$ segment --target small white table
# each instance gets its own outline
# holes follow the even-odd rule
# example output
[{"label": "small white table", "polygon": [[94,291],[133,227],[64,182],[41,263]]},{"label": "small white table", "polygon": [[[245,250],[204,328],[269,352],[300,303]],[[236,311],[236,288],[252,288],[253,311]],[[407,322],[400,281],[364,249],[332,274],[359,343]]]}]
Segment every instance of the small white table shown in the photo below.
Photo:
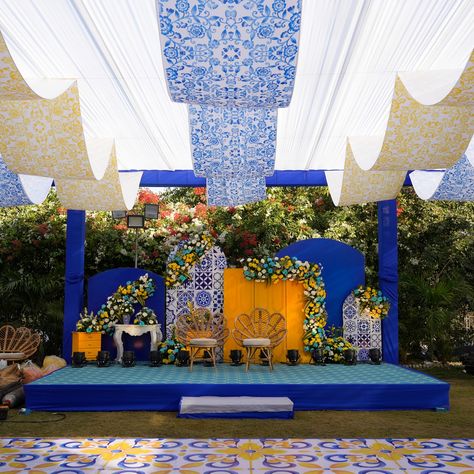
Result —
[{"label": "small white table", "polygon": [[151,325],[120,324],[116,324],[113,338],[117,348],[117,354],[116,361],[121,362],[123,354],[123,347],[122,334],[125,333],[134,336],[140,336],[149,332],[151,337],[150,350],[157,350],[158,344],[162,339],[161,324]]}]

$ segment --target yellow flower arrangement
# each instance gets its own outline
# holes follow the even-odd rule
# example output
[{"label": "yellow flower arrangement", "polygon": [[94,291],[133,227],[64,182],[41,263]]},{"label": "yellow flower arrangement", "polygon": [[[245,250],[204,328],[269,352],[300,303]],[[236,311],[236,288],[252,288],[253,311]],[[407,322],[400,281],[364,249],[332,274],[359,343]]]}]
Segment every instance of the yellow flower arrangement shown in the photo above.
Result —
[{"label": "yellow flower arrangement", "polygon": [[359,305],[361,312],[366,314],[373,319],[383,319],[387,317],[390,309],[390,303],[387,297],[385,297],[381,291],[375,288],[369,286],[367,287],[360,286],[353,291],[356,300]]},{"label": "yellow flower arrangement", "polygon": [[192,267],[201,261],[206,252],[210,250],[215,245],[215,240],[208,232],[190,236],[188,240],[182,241],[174,255],[170,256],[170,259],[167,265],[165,283],[167,287],[176,287],[185,283],[190,277],[190,272]]}]

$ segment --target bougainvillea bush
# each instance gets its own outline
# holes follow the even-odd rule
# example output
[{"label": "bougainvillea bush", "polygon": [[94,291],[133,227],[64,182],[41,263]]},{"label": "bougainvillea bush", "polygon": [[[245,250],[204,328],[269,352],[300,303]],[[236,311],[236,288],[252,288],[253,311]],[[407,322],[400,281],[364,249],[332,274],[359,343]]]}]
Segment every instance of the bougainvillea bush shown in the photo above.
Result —
[{"label": "bougainvillea bush", "polygon": [[[367,284],[377,286],[377,206],[373,204],[337,208],[333,206],[326,188],[269,188],[267,200],[247,206],[220,208],[206,206],[205,188],[175,188],[159,195],[150,190],[141,189],[134,211],[140,212],[146,202],[160,204],[160,220],[147,220],[145,229],[139,232],[138,266],[164,275],[168,256],[178,243],[194,235],[207,231],[224,251],[230,265],[239,265],[240,259],[257,256],[273,256],[275,252],[300,239],[322,237],[340,240],[359,249],[366,257]],[[444,359],[451,358],[454,346],[469,342],[469,334],[462,325],[464,313],[474,310],[474,203],[423,202],[409,189],[401,193],[398,200],[400,287],[400,345],[403,358],[416,355]],[[0,210],[0,320],[16,322],[43,331],[49,353],[59,353],[61,345],[64,280],[66,211],[62,208],[53,191],[43,205]],[[114,220],[108,212],[87,212],[85,271],[86,277],[114,267],[134,265],[135,232],[127,230],[125,220]]]}]

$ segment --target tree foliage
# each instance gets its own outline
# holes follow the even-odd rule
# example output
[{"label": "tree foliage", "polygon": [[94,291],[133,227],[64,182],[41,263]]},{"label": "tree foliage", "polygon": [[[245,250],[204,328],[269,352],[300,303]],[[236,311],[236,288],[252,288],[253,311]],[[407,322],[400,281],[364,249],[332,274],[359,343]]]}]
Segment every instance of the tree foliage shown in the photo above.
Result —
[{"label": "tree foliage", "polygon": [[[179,188],[168,190],[159,196],[149,190],[140,190],[135,210],[140,211],[145,202],[160,203],[160,220],[147,222],[145,230],[136,233],[127,229],[124,221],[113,220],[109,213],[97,212],[87,213],[85,272],[87,277],[110,268],[134,265],[135,237],[138,237],[138,266],[163,274],[168,254],[177,243],[191,233],[206,229],[214,235],[226,254],[230,264],[237,265],[242,257],[270,255],[300,239],[323,237],[340,240],[360,250],[366,257],[367,283],[377,286],[377,206],[373,204],[337,208],[332,203],[326,188],[283,188],[270,188],[267,200],[245,206],[222,208],[206,207],[205,188]],[[423,202],[408,188],[398,198],[400,293],[400,343],[402,358],[424,354],[444,360],[450,358],[454,347],[469,340],[469,334],[464,330],[462,322],[465,313],[474,308],[474,203]],[[53,191],[43,205],[0,210],[0,319],[26,325],[44,331],[48,340],[46,350],[53,354],[60,351],[65,261],[66,214]]]}]

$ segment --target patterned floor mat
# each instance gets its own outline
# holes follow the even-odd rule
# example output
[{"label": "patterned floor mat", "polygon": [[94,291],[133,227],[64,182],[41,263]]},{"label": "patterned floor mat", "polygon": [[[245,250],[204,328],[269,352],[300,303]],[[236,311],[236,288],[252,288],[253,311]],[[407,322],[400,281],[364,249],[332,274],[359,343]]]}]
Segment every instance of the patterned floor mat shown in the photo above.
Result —
[{"label": "patterned floor mat", "polygon": [[38,380],[34,381],[32,385],[59,385],[144,384],[283,384],[439,384],[446,383],[420,372],[389,364],[376,365],[364,364],[359,364],[355,366],[348,366],[336,364],[329,364],[325,366],[317,366],[305,364],[293,367],[281,364],[276,365],[273,372],[269,371],[267,367],[253,365],[247,373],[244,367],[233,367],[227,364],[220,364],[216,369],[200,366],[196,366],[191,372],[185,368],[180,368],[173,366],[164,366],[157,368],[150,367],[146,365],[138,365],[133,368],[126,368],[116,365],[106,368],[98,368],[93,365],[81,368],[66,367]]},{"label": "patterned floor mat", "polygon": [[453,473],[474,474],[474,440],[464,439],[449,440],[435,439],[262,439],[213,439],[207,440],[185,439],[68,439],[17,438],[13,439],[0,439],[0,473],[28,473],[32,474],[53,473],[74,474],[100,472],[131,474],[137,473],[228,474],[238,473],[293,474],[357,473],[364,474],[400,473],[445,474]]}]

